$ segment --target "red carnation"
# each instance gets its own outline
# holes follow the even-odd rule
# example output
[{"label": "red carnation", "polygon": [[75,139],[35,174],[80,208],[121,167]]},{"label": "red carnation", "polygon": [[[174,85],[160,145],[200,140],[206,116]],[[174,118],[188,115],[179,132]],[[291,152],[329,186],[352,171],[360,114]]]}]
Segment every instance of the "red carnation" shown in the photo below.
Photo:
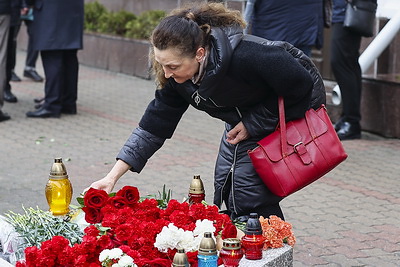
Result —
[{"label": "red carnation", "polygon": [[140,198],[138,189],[136,188],[138,187],[128,186],[124,186],[123,188],[119,190],[116,194],[116,196],[120,196],[124,197],[127,201],[128,205],[130,205],[134,204],[138,202]]},{"label": "red carnation", "polygon": [[84,233],[88,235],[89,236],[93,236],[97,237],[98,236],[100,231],[95,227],[95,226],[91,225],[89,226],[84,229]]},{"label": "red carnation", "polygon": [[87,207],[98,209],[99,209],[104,206],[108,199],[109,199],[109,195],[106,192],[106,191],[93,188],[90,188],[86,193],[84,196],[84,205]]}]

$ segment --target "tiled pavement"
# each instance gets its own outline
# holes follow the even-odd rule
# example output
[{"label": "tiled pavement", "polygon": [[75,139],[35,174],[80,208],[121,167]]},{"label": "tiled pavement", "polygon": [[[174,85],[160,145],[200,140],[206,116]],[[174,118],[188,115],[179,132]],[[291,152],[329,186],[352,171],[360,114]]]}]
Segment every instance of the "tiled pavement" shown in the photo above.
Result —
[{"label": "tiled pavement", "polygon": [[[93,181],[104,176],[111,167],[118,151],[138,122],[147,104],[154,94],[154,82],[107,71],[81,66],[79,81],[78,115],[65,115],[58,119],[32,119],[25,116],[26,112],[33,109],[33,98],[43,96],[43,84],[24,79],[18,83],[12,83],[13,89],[19,100],[16,104],[6,103],[3,110],[13,116],[10,121],[0,123],[0,215],[10,210],[22,212],[22,205],[48,209],[43,192],[54,157],[63,157],[74,191],[74,200]],[[364,132],[361,140],[345,141],[344,145],[349,156],[347,160],[320,180],[282,201],[282,205],[286,218],[293,226],[297,241],[294,251],[294,266],[400,266],[400,140],[381,138]],[[173,191],[173,198],[182,199],[187,195],[189,185],[193,175],[200,174],[206,186],[206,200],[212,203],[212,180],[214,164],[224,124],[190,108],[179,125],[173,137],[151,159],[144,170],[139,174],[129,173],[122,178],[116,189],[126,184],[137,186],[142,194],[154,194],[161,190],[164,184]],[[18,51],[17,73],[21,75],[25,53]],[[39,72],[43,74],[39,61]]]}]

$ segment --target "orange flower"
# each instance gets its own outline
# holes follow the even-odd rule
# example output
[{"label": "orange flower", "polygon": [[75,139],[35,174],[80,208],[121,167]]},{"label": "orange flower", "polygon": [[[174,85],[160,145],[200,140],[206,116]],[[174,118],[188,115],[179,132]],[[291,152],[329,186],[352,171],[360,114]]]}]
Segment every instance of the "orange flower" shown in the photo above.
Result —
[{"label": "orange flower", "polygon": [[272,214],[269,218],[265,218],[262,216],[260,216],[260,222],[262,227],[263,233],[265,240],[264,249],[271,248],[277,248],[282,247],[284,242],[293,247],[296,241],[295,237],[292,231],[292,227],[290,223],[284,221],[280,218]]}]

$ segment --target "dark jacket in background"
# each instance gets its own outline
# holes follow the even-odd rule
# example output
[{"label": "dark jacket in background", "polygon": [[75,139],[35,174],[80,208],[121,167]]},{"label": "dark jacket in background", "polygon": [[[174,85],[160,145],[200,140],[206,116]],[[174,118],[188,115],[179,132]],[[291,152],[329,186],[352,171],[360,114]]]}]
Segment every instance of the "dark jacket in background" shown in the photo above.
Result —
[{"label": "dark jacket in background", "polygon": [[346,8],[346,3],[348,3],[344,0],[333,0],[333,4],[332,19],[332,23],[341,23],[344,21]]},{"label": "dark jacket in background", "polygon": [[11,0],[0,0],[0,15],[9,14],[11,13]]},{"label": "dark jacket in background", "polygon": [[321,48],[323,44],[323,30],[324,26],[323,17],[323,0],[259,0],[255,2],[252,23],[251,34],[271,40],[288,42],[297,47],[306,46],[314,46],[317,48]]},{"label": "dark jacket in background", "polygon": [[40,0],[27,0],[28,4],[34,5],[34,15],[35,19],[33,25],[33,35],[35,36],[33,44],[33,48],[40,51],[45,50],[59,50],[82,49],[83,45],[83,38],[84,0],[52,0],[48,1]]},{"label": "dark jacket in background", "polygon": [[16,26],[20,25],[21,21],[20,16],[21,18],[21,14],[22,4],[21,0],[11,0],[11,15],[10,26]]}]

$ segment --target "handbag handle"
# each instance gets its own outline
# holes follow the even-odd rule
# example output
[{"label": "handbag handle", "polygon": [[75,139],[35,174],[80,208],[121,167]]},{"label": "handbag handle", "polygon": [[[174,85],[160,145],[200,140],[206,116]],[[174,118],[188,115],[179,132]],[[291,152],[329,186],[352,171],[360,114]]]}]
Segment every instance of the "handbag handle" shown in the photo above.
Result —
[{"label": "handbag handle", "polygon": [[[287,133],[286,122],[284,104],[284,98],[280,96],[278,97],[279,115],[279,124],[281,144],[281,148],[282,156],[283,158],[288,156],[288,152]],[[307,127],[313,140],[317,137],[317,135],[313,126],[309,124],[310,119],[310,115],[307,111],[304,116],[308,127]],[[302,144],[302,142],[297,143],[295,146]]]},{"label": "handbag handle", "polygon": [[286,126],[285,115],[284,104],[284,100],[282,96],[280,96],[278,97],[279,115],[279,124],[281,140],[281,147],[282,157],[286,157],[288,153],[287,144]]}]

